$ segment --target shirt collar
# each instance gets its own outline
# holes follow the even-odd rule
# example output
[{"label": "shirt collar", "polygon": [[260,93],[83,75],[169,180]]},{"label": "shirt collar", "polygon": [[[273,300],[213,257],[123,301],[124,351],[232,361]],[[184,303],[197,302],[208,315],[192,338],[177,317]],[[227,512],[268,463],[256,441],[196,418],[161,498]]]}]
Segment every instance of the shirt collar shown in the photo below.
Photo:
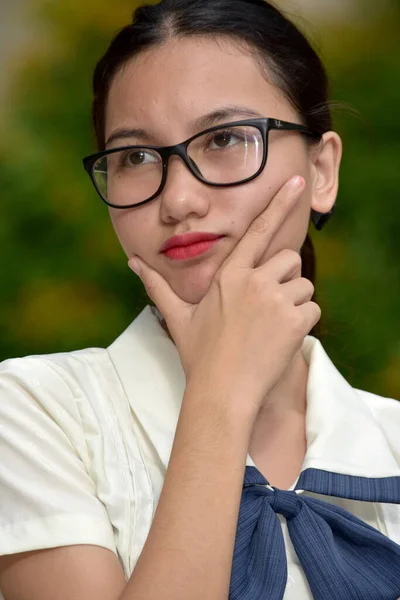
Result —
[{"label": "shirt collar", "polygon": [[[400,476],[400,468],[384,434],[360,391],[353,388],[344,378],[331,361],[319,340],[312,336],[306,336],[301,350],[308,364],[306,431],[307,449],[301,471],[312,468],[361,477],[379,477]],[[186,383],[185,376],[177,349],[164,330],[157,316],[158,312],[148,305],[108,349],[109,354],[127,395],[131,408],[167,470]],[[251,458],[247,455],[246,465],[255,466]]]}]

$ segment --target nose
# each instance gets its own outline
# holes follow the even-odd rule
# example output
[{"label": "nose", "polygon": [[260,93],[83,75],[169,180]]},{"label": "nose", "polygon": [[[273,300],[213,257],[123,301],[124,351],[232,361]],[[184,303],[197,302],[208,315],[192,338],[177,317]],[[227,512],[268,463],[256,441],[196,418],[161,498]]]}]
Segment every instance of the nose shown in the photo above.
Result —
[{"label": "nose", "polygon": [[[183,221],[191,217],[199,218],[203,217],[208,213],[210,205],[210,196],[213,189],[197,179],[189,169],[181,157],[174,155],[169,158],[166,184],[161,194],[160,212],[162,220],[166,222]],[[193,164],[194,169],[198,170],[197,165]]]}]

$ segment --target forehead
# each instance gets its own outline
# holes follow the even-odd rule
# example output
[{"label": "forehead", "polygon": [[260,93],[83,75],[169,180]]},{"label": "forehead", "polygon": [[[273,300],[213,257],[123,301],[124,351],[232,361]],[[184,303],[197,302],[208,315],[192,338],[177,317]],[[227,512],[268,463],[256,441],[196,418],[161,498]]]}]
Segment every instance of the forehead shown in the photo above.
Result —
[{"label": "forehead", "polygon": [[204,36],[170,40],[162,46],[152,48],[129,61],[114,78],[110,90],[106,113],[106,138],[115,128],[141,126],[158,135],[161,143],[174,143],[171,136],[177,141],[196,132],[190,130],[189,122],[222,106],[234,104],[246,105],[266,116],[288,119],[295,117],[295,111],[279,89],[270,82],[262,71],[256,58],[238,44],[226,39],[212,40]]}]

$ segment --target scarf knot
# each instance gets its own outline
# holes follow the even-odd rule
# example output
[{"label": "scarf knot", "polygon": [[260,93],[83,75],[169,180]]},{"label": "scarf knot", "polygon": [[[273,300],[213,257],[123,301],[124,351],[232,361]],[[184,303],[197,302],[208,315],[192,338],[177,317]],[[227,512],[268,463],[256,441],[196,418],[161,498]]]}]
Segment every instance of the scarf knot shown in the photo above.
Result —
[{"label": "scarf knot", "polygon": [[275,513],[278,513],[282,515],[288,520],[292,518],[297,516],[301,509],[302,505],[301,499],[300,499],[295,491],[287,491],[273,488],[273,494],[274,492],[273,501],[271,506]]},{"label": "scarf knot", "polygon": [[272,486],[259,484],[245,484],[244,489],[246,494],[250,494],[256,496],[267,496],[263,499],[267,502],[274,512],[283,515],[288,520],[297,516],[301,509],[302,505],[302,501],[295,491],[287,490],[281,490]]},{"label": "scarf knot", "polygon": [[[356,516],[334,504],[306,495],[299,496],[295,490],[282,490],[272,487],[256,467],[248,466],[246,468],[234,550],[229,600],[283,600],[287,581],[287,567],[286,550],[280,522],[276,514],[285,516],[290,538],[309,585],[310,596],[316,600],[400,600],[400,546]],[[400,504],[400,477],[372,478],[353,476],[313,469],[309,469],[301,473],[295,489],[320,495],[333,496],[368,502],[384,502]]]}]

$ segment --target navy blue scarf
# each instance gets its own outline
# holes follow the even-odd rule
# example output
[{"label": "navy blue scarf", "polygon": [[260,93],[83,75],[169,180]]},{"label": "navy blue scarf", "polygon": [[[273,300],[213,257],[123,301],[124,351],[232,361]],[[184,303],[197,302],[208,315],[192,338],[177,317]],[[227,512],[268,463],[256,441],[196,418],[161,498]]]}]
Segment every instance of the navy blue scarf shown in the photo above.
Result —
[{"label": "navy blue scarf", "polygon": [[[283,600],[287,579],[287,563],[285,546],[280,522],[275,513],[283,515],[287,520],[289,534],[315,600],[397,600],[400,596],[400,546],[378,531],[342,508],[324,501],[271,487],[256,467],[247,466],[245,476],[234,550],[229,600]],[[309,491],[319,494],[370,502],[400,503],[400,477],[367,478],[340,474],[310,468],[301,473],[295,489]]]}]

